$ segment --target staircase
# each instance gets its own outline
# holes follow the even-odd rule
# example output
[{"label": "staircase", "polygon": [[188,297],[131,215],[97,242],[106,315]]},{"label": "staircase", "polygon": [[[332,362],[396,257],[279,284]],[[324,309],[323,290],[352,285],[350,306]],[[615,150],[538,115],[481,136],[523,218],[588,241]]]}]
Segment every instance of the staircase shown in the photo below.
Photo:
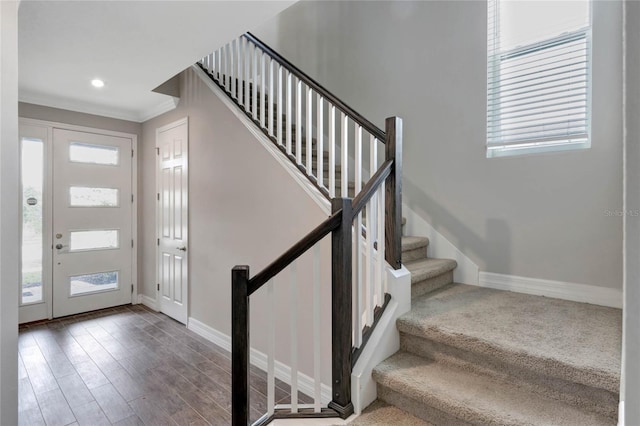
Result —
[{"label": "staircase", "polygon": [[475,425],[615,425],[617,418],[621,338],[621,312],[617,309],[483,288],[453,283],[452,274],[456,261],[427,258],[427,238],[403,237],[403,263],[412,272],[412,310],[397,320],[401,350],[374,368],[374,378],[378,385],[378,400],[353,423],[359,425],[385,425],[393,418],[394,424]]},{"label": "staircase", "polygon": [[[470,425],[614,425],[617,419],[621,339],[621,310],[453,283],[453,273],[458,264],[453,260],[427,257],[428,238],[400,235],[399,185],[386,194],[396,194],[391,209],[384,205],[384,182],[401,168],[401,149],[391,158],[387,150],[387,168],[379,160],[377,143],[385,141],[387,147],[394,145],[395,128],[382,132],[250,34],[202,59],[199,66],[242,110],[332,204],[341,200],[343,209],[331,213],[351,215],[340,228],[330,218],[262,272],[249,279],[248,267],[233,272],[243,274],[237,282],[256,288],[284,269],[284,265],[319,241],[321,235],[339,230],[345,234],[339,239],[344,253],[351,253],[353,236],[354,264],[360,277],[364,274],[377,280],[370,289],[360,282],[353,282],[355,306],[353,342],[350,328],[343,333],[353,352],[333,359],[334,374],[341,373],[340,380],[334,380],[333,392],[349,393],[350,360],[357,358],[390,295],[383,293],[382,263],[398,269],[401,249],[402,264],[411,272],[412,310],[399,318],[396,325],[400,335],[400,351],[378,365],[374,370],[378,400],[353,421],[353,425]],[[307,417],[349,416],[350,402],[346,397],[340,403],[320,404],[319,387]],[[293,404],[281,413],[269,402],[267,415],[256,423],[265,424],[275,418],[302,417]],[[351,263],[348,268],[339,268],[347,287],[351,288]],[[345,305],[342,325],[348,327],[351,305]],[[350,203],[362,206],[353,216]],[[385,229],[393,231],[393,238],[385,238]],[[350,303],[351,294],[342,296],[342,302]],[[368,159],[362,150],[369,140]],[[242,293],[238,306],[248,298]],[[365,192],[369,201],[360,202]],[[241,86],[234,74],[244,80]]]}]

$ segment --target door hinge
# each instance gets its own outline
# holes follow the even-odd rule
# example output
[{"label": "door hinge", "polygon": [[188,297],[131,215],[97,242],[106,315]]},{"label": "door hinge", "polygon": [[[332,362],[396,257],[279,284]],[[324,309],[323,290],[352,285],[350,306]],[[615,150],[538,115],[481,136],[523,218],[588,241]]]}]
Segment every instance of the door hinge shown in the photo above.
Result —
[{"label": "door hinge", "polygon": [[134,241],[132,238],[131,242],[131,246],[133,249],[134,245]]},{"label": "door hinge", "polygon": [[160,245],[160,241],[158,237],[157,242],[158,247]]},{"label": "door hinge", "polygon": [[131,156],[133,159],[134,155],[134,151],[132,148],[131,152]]},{"label": "door hinge", "polygon": [[161,154],[160,153],[160,148],[158,147],[157,146],[156,151],[157,155]]},{"label": "door hinge", "polygon": [[132,295],[134,291],[134,286],[135,285],[131,284],[131,291]]},{"label": "door hinge", "polygon": [[158,282],[157,287],[157,291],[160,291],[160,286]]},{"label": "door hinge", "polygon": [[160,195],[161,194],[157,193],[157,201],[161,200],[160,199]]},{"label": "door hinge", "polygon": [[131,201],[133,204],[134,200],[134,196],[132,193],[131,197]]}]

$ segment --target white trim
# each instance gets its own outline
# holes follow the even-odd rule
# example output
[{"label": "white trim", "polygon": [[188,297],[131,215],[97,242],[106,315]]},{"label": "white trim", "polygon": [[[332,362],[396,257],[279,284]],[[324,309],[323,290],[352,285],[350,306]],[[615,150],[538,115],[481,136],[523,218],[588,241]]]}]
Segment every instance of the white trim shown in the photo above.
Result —
[{"label": "white trim", "polygon": [[171,97],[163,102],[140,113],[140,122],[144,122],[167,112],[174,110],[179,104],[180,98],[176,97]]},{"label": "white trim", "polygon": [[[231,337],[213,328],[194,318],[189,317],[187,325],[188,329],[215,344],[228,351],[231,351]],[[300,391],[308,395],[314,395],[314,382],[313,378],[299,371],[298,372],[298,387]],[[250,358],[253,365],[265,371],[267,370],[267,355],[255,348],[251,348],[251,354]],[[275,376],[282,381],[286,383],[290,383],[290,367],[282,362],[275,360]],[[331,399],[331,387],[323,383],[321,386],[321,398],[323,403],[328,403]]]},{"label": "white trim", "polygon": [[478,286],[521,293],[554,298],[609,307],[622,308],[622,291],[618,289],[606,288],[583,284],[524,277],[485,272],[480,272]]},{"label": "white trim", "polygon": [[624,421],[624,401],[622,400],[620,401],[619,401],[618,420],[618,426],[625,426]]},{"label": "white trim", "polygon": [[19,100],[21,102],[78,112],[88,114],[129,121],[139,123],[141,123],[171,110],[175,109],[180,99],[173,97],[149,108],[138,112],[134,111],[125,112],[121,109],[88,104],[67,99],[54,99],[21,92]]},{"label": "white trim", "polygon": [[133,287],[131,298],[131,303],[136,305],[138,298],[138,241],[137,237],[138,225],[138,172],[138,146],[137,135],[132,135],[132,177],[131,188],[133,200],[132,205],[131,236],[133,241],[132,248],[132,274],[131,278]]},{"label": "white trim", "polygon": [[155,311],[159,311],[158,307],[157,300],[153,298],[143,294],[139,294],[137,300],[138,303],[146,306]]},{"label": "white trim", "polygon": [[157,142],[157,138],[159,134],[160,133],[171,129],[179,126],[183,124],[187,124],[188,126],[188,116],[172,122],[157,128],[156,131],[156,148],[159,147]]},{"label": "white trim", "polygon": [[294,179],[328,216],[331,212],[331,205],[329,201],[308,179],[305,175],[301,173],[291,160],[288,159],[262,131],[237,106],[207,75],[199,66],[193,64],[192,69],[201,79],[232,112],[258,140],[261,144]]},{"label": "white trim", "polygon": [[369,340],[352,371],[351,378],[352,399],[355,414],[359,414],[377,398],[377,385],[372,376],[373,369],[381,362],[398,351],[400,347],[400,336],[396,324],[396,319],[411,309],[411,273],[404,267],[396,271],[387,266],[386,271],[389,291],[392,298],[371,335]]}]

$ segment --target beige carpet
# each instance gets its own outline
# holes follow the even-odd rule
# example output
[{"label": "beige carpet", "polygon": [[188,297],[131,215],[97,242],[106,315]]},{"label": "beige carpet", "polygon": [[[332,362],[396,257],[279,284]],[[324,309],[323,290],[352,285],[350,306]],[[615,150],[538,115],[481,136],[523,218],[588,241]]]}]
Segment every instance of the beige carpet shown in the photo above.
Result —
[{"label": "beige carpet", "polygon": [[385,426],[389,425],[406,426],[434,426],[397,408],[382,401],[378,400],[365,409],[361,415],[348,424],[355,426]]}]

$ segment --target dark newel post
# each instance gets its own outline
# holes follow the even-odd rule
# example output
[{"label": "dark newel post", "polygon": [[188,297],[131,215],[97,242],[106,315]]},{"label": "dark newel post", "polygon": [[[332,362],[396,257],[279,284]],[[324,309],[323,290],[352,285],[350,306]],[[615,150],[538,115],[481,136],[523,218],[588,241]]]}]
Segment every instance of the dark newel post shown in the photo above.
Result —
[{"label": "dark newel post", "polygon": [[332,371],[332,400],[329,404],[329,408],[335,409],[344,420],[354,412],[351,400],[351,363],[352,339],[352,200],[347,198],[339,199],[335,197],[332,201],[332,213],[342,210],[341,226],[332,232]]},{"label": "dark newel post", "polygon": [[401,197],[402,187],[402,119],[398,117],[390,117],[386,119],[386,139],[385,144],[386,160],[393,160],[394,162],[390,175],[386,181],[385,188],[385,208],[386,212],[385,235],[385,249],[387,262],[395,269],[401,268],[401,237],[402,215],[402,201]]},{"label": "dark newel post", "polygon": [[246,426],[249,421],[249,324],[249,298],[248,294],[249,266],[235,266],[232,271],[232,426]]}]

